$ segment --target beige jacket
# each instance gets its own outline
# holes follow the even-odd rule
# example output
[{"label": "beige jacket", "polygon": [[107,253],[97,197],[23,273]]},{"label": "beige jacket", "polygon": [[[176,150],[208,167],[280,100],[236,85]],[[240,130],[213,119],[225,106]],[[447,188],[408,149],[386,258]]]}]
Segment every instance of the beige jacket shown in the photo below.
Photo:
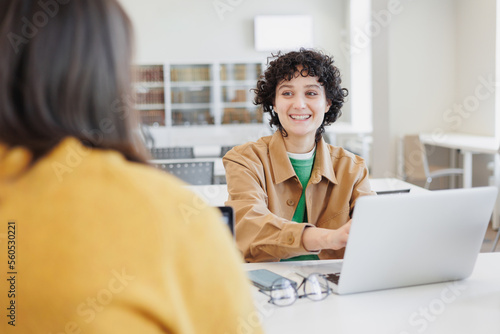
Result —
[{"label": "beige jacket", "polygon": [[[306,189],[306,200],[308,224],[299,224],[291,221],[302,192],[302,187],[287,155],[282,135],[277,131],[273,136],[263,137],[257,141],[238,146],[227,153],[223,159],[228,186],[229,197],[226,205],[234,207],[236,218],[236,237],[238,246],[247,262],[275,261],[300,255],[311,254],[304,247],[301,241],[303,232],[306,226],[336,229],[349,221],[356,199],[361,196],[375,194],[370,188],[367,168],[363,159],[343,149],[326,144],[323,139],[317,144],[315,161],[310,180]],[[345,248],[337,251],[331,250],[322,250],[319,254],[320,259],[332,259],[343,258]]]}]

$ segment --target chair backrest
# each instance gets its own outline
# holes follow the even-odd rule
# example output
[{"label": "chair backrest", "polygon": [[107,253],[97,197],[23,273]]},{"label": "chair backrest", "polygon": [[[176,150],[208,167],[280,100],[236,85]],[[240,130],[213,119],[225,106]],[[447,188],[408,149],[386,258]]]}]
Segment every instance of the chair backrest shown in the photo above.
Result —
[{"label": "chair backrest", "polygon": [[429,176],[429,169],[425,147],[421,141],[419,135],[407,135],[403,137],[404,164],[404,168],[405,176],[412,179],[417,180],[426,180]]},{"label": "chair backrest", "polygon": [[224,157],[226,153],[234,147],[235,146],[221,146],[221,150],[220,155],[221,158]]},{"label": "chair backrest", "polygon": [[190,159],[194,158],[194,152],[193,147],[164,147],[162,148],[155,148],[151,149],[151,152],[153,159]]},{"label": "chair backrest", "polygon": [[140,127],[140,131],[139,133],[141,137],[144,142],[145,146],[151,149],[153,149],[155,146],[155,140],[153,135],[152,134],[149,126],[145,124],[141,124]]},{"label": "chair backrest", "polygon": [[170,173],[183,180],[183,181],[192,185],[208,185],[213,184],[214,174],[214,161],[207,161],[189,162],[187,161],[185,162],[167,163],[157,164],[158,168]]}]

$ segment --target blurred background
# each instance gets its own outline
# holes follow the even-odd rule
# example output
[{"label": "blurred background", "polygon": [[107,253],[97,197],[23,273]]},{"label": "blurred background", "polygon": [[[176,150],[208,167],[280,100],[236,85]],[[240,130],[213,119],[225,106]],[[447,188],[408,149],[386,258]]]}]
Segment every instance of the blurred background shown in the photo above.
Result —
[{"label": "blurred background", "polygon": [[[406,179],[403,140],[405,135],[426,135],[426,157],[430,166],[463,167],[462,150],[432,144],[433,140],[444,139],[449,132],[497,139],[500,134],[497,101],[497,2],[493,0],[304,0],[120,0],[133,20],[136,34],[136,55],[134,68],[136,75],[136,104],[141,113],[150,148],[192,147],[194,158],[219,157],[223,146],[234,146],[272,133],[261,110],[252,104],[253,94],[250,90],[266,66],[268,56],[278,51],[294,50],[302,46],[317,48],[334,57],[336,65],[341,71],[344,85],[350,92],[342,117],[328,129],[326,139],[333,144],[343,146],[367,159],[372,178],[394,177]],[[473,152],[472,186],[488,185],[493,174],[495,154]],[[430,189],[462,186],[462,178],[443,178],[431,184]]]}]

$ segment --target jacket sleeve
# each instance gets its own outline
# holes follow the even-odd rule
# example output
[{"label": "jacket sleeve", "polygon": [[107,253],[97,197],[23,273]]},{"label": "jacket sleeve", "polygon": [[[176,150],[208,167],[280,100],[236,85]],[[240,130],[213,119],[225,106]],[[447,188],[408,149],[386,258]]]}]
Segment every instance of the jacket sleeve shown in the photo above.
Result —
[{"label": "jacket sleeve", "polygon": [[357,199],[363,196],[376,195],[375,191],[371,190],[371,187],[369,179],[369,174],[368,169],[363,159],[362,167],[359,170],[357,179],[353,187],[352,195],[351,197],[350,214],[351,218]]},{"label": "jacket sleeve", "polygon": [[228,187],[229,198],[225,204],[234,208],[236,221],[236,238],[237,244],[247,262],[270,262],[306,254],[318,254],[314,252],[310,252],[305,249],[302,243],[302,235],[305,228],[315,226],[311,224],[292,222],[271,212],[268,207],[268,196],[266,190],[266,178],[271,176],[266,174],[262,165],[259,161],[248,158],[233,149],[227,153],[223,159]]}]

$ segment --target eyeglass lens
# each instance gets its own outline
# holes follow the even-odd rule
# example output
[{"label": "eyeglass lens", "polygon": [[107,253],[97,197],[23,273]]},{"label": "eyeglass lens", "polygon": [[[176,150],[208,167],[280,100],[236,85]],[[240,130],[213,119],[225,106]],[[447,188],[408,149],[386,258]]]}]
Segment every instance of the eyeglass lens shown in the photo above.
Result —
[{"label": "eyeglass lens", "polygon": [[317,301],[325,299],[328,295],[330,290],[328,286],[328,283],[325,277],[315,274],[308,276],[305,282],[304,289],[305,295],[310,299]]},{"label": "eyeglass lens", "polygon": [[319,301],[325,299],[329,294],[330,290],[326,278],[319,274],[311,274],[309,277],[305,278],[301,285],[304,284],[304,294],[299,296],[297,290],[296,283],[286,279],[280,278],[274,282],[271,288],[271,302],[278,306],[287,306],[293,304],[296,300],[298,298],[306,297],[314,301]]},{"label": "eyeglass lens", "polygon": [[271,302],[279,306],[285,306],[293,304],[297,298],[296,284],[293,282],[287,279],[280,278],[274,282],[271,288]]}]

